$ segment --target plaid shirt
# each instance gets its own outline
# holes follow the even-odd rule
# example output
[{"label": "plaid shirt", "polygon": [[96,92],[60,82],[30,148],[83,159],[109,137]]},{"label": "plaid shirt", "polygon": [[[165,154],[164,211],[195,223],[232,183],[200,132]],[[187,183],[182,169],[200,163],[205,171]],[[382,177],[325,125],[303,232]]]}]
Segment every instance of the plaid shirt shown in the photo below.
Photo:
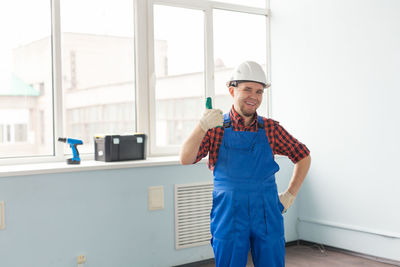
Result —
[{"label": "plaid shirt", "polygon": [[[281,155],[288,156],[294,164],[299,161],[309,155],[309,151],[307,147],[292,136],[276,121],[274,120],[262,117],[264,122],[265,131],[270,145],[274,155]],[[208,130],[200,146],[195,163],[199,161],[209,153],[208,165],[209,169],[213,170],[217,160],[220,147],[224,133],[224,127],[219,127]],[[249,126],[245,126],[243,118],[236,112],[232,106],[230,113],[232,131],[247,131],[254,132],[258,131],[257,115],[256,113],[253,120]]]}]

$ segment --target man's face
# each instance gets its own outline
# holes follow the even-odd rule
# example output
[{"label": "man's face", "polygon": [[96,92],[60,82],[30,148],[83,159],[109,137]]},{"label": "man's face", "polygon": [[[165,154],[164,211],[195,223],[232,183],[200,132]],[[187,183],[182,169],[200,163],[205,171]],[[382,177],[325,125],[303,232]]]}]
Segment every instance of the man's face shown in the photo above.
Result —
[{"label": "man's face", "polygon": [[235,110],[241,115],[247,117],[252,117],[260,105],[262,101],[264,89],[263,85],[255,82],[242,82],[236,87],[229,87],[230,94],[233,97]]}]

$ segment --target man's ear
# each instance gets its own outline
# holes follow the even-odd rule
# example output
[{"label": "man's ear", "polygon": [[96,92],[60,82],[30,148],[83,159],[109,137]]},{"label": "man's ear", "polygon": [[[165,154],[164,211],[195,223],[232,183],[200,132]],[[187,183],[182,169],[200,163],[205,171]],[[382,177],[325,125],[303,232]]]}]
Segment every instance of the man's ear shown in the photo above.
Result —
[{"label": "man's ear", "polygon": [[232,97],[234,97],[234,88],[236,87],[230,86],[229,88],[229,92]]}]

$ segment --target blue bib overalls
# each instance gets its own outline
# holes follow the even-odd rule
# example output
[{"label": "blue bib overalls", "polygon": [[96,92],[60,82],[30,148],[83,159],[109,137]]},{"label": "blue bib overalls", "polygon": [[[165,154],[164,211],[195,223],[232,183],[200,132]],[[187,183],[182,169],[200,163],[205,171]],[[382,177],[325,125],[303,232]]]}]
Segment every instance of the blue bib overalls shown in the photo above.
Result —
[{"label": "blue bib overalls", "polygon": [[217,160],[214,170],[213,206],[211,212],[211,231],[212,237],[211,242],[214,252],[217,267],[246,267],[249,249],[251,249],[252,257],[255,267],[284,267],[285,249],[283,218],[281,214],[283,207],[279,200],[274,174],[279,170],[279,166],[274,160],[273,154],[266,135],[262,118],[258,117],[258,132],[234,131],[230,126],[230,119],[229,114],[224,114],[224,133]]}]

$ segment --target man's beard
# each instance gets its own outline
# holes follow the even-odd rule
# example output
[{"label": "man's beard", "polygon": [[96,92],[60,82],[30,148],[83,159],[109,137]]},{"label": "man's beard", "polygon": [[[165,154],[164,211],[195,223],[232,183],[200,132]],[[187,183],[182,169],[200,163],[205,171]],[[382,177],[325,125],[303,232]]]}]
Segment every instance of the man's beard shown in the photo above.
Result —
[{"label": "man's beard", "polygon": [[242,104],[241,107],[240,106],[243,116],[248,117],[253,117],[255,113],[255,111],[250,113],[245,111],[245,107],[244,109],[245,104]]}]

